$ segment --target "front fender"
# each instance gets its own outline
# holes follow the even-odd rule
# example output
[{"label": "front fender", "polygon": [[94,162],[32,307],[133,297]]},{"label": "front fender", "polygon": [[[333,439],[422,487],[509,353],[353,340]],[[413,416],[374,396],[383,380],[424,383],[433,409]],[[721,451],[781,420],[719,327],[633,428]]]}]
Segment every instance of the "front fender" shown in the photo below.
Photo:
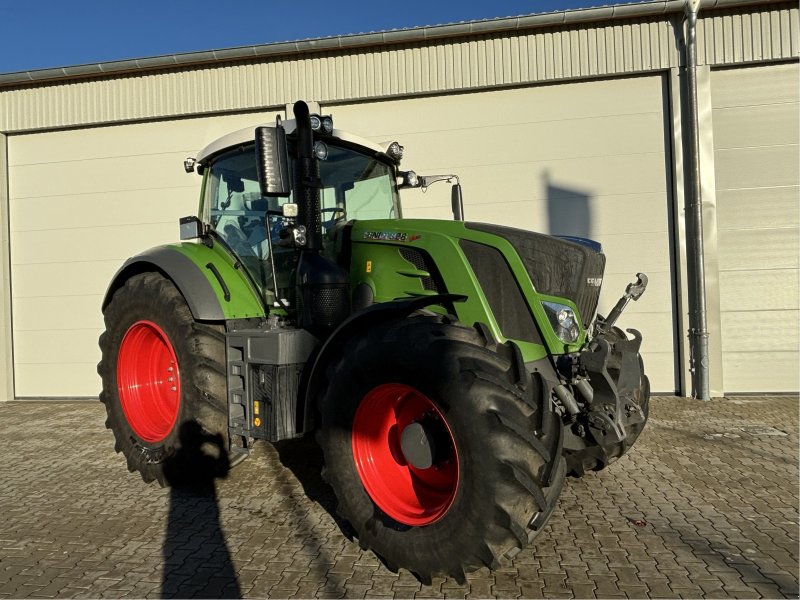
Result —
[{"label": "front fender", "polygon": [[466,300],[466,296],[455,294],[440,294],[378,303],[352,315],[336,328],[311,359],[312,364],[304,370],[305,375],[300,395],[303,400],[298,406],[298,410],[303,412],[298,417],[299,424],[298,430],[307,431],[311,429],[316,398],[325,379],[325,369],[332,357],[339,356],[346,341],[363,330],[387,321],[404,319],[414,312],[435,304],[440,304],[446,307],[451,306],[453,302],[460,302]]},{"label": "front fender", "polygon": [[218,321],[265,316],[265,308],[256,291],[241,270],[236,268],[235,261],[219,248],[209,248],[201,244],[188,244],[184,243],[153,248],[126,261],[113,278],[103,300],[102,307],[104,311],[113,295],[130,277],[143,272],[154,271],[160,273],[173,282],[186,300],[194,318],[199,321]]}]

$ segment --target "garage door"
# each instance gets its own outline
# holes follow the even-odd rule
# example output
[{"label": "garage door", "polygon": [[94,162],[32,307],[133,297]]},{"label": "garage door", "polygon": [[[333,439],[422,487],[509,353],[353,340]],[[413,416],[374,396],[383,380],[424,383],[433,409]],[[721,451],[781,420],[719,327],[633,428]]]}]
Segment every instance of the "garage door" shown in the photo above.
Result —
[{"label": "garage door", "polygon": [[200,177],[184,174],[182,159],[193,155],[205,144],[222,134],[274,116],[252,114],[22,135],[9,137],[10,230],[15,392],[17,397],[74,397],[97,396],[101,386],[95,369],[100,356],[96,341],[103,328],[100,304],[110,279],[126,258],[154,245],[175,241],[178,237],[178,217],[197,211]]},{"label": "garage door", "polygon": [[[417,99],[332,106],[336,126],[379,141],[399,139],[408,149],[404,165],[426,173],[455,172],[462,176],[468,218],[555,233],[591,237],[603,243],[609,260],[599,310],[607,312],[637,270],[647,272],[651,282],[647,295],[621,318],[621,326],[641,328],[645,338],[644,355],[654,390],[671,392],[678,389],[672,309],[673,293],[668,209],[670,196],[665,155],[664,85],[661,77],[642,77]],[[94,396],[99,392],[97,338],[103,329],[99,306],[108,281],[123,260],[142,249],[177,238],[177,218],[196,209],[199,177],[184,175],[181,160],[218,135],[273,117],[253,114],[14,136],[9,139],[14,344],[16,396]],[[424,194],[416,190],[406,196],[407,216],[449,218],[449,191],[445,184]]]},{"label": "garage door", "polygon": [[[609,80],[582,82],[448,96],[332,106],[325,109],[334,115],[335,124],[379,141],[399,140],[406,150],[403,166],[424,174],[457,173],[464,187],[466,219],[509,225],[538,231],[587,237],[601,241],[607,255],[607,268],[599,309],[607,314],[638,270],[651,277],[647,294],[624,314],[619,325],[639,328],[644,336],[644,359],[654,390],[672,393],[679,388],[677,379],[669,209],[671,196],[665,147],[664,81],[658,76]],[[404,192],[405,216],[451,219],[449,186],[440,184],[423,193],[417,189]]]},{"label": "garage door", "polygon": [[798,136],[800,107],[798,103],[798,63],[725,70],[712,72],[712,92],[718,221],[724,391],[728,393],[743,392],[796,392],[800,387],[798,380],[798,199],[800,191]]}]

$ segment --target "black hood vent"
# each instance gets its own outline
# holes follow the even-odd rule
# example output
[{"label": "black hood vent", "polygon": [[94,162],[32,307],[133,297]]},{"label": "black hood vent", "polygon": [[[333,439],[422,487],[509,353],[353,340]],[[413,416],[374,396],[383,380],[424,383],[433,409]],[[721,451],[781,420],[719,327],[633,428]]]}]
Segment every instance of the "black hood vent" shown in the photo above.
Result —
[{"label": "black hood vent", "polygon": [[509,227],[477,223],[466,223],[467,228],[499,236],[507,240],[514,248],[521,259],[536,291],[543,294],[567,298],[575,303],[579,311],[584,327],[588,327],[594,316],[599,297],[605,264],[605,257],[599,249],[599,243],[586,244],[584,240],[574,241]]}]

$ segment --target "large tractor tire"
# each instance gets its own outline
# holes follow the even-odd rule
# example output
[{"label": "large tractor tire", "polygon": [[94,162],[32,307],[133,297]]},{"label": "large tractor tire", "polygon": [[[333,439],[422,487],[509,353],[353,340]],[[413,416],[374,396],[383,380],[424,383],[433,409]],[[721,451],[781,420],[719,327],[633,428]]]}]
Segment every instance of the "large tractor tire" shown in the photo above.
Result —
[{"label": "large tractor tire", "polygon": [[[633,391],[633,399],[641,410],[645,420],[627,427],[626,438],[612,447],[601,449],[597,443],[589,443],[586,448],[575,451],[566,451],[567,471],[568,476],[580,478],[590,471],[601,471],[628,452],[642,432],[649,417],[649,409],[650,387],[649,378],[645,375],[642,357],[638,354],[639,374],[639,387]],[[628,339],[624,332],[615,326],[601,335],[611,344]],[[613,354],[609,364],[609,372],[616,385],[619,381],[621,365],[620,361]]]},{"label": "large tractor tire", "polygon": [[373,550],[393,571],[405,567],[425,583],[438,573],[464,581],[466,572],[485,566],[497,568],[498,559],[528,545],[548,521],[562,488],[566,470],[560,447],[561,426],[524,367],[521,358],[510,345],[498,345],[484,329],[461,326],[443,318],[422,316],[385,324],[348,341],[339,359],[328,366],[328,387],[319,401],[320,424],[317,436],[325,457],[324,475],[338,499],[338,511],[354,528],[362,548]]},{"label": "large tractor tire", "polygon": [[157,481],[163,486],[168,484],[164,466],[184,444],[191,455],[200,448],[187,448],[193,442],[187,438],[199,425],[205,433],[204,440],[216,440],[221,452],[227,452],[228,444],[224,333],[221,326],[202,324],[194,320],[185,300],[174,284],[159,273],[144,273],[132,277],[114,294],[104,313],[106,329],[99,341],[103,356],[97,368],[104,384],[100,397],[107,411],[106,427],[112,430],[116,439],[115,450],[125,456],[129,471],[138,471],[145,482]]}]

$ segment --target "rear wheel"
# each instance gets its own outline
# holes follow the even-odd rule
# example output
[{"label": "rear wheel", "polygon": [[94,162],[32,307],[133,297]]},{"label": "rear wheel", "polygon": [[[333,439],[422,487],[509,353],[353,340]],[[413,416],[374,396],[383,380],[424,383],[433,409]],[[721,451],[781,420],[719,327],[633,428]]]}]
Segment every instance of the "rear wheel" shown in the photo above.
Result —
[{"label": "rear wheel", "polygon": [[317,435],[325,457],[325,476],[337,496],[339,513],[351,523],[363,548],[373,549],[392,569],[407,568],[425,582],[438,573],[464,580],[464,573],[484,566],[497,567],[499,557],[527,545],[548,520],[562,486],[566,469],[558,448],[561,427],[511,346],[499,345],[476,330],[433,317],[417,317],[382,325],[348,342],[339,360],[328,366],[328,386],[319,403],[321,423]]},{"label": "rear wheel", "polygon": [[157,480],[162,486],[167,483],[164,473],[165,462],[179,450],[181,429],[187,422],[197,422],[208,433],[223,437],[227,449],[227,428],[224,333],[221,327],[196,323],[184,299],[171,281],[157,273],[143,273],[130,278],[114,295],[104,312],[106,330],[100,338],[102,358],[97,368],[104,384],[100,397],[107,410],[106,426],[115,434],[115,450],[125,455],[129,471],[138,471],[146,482]]}]

